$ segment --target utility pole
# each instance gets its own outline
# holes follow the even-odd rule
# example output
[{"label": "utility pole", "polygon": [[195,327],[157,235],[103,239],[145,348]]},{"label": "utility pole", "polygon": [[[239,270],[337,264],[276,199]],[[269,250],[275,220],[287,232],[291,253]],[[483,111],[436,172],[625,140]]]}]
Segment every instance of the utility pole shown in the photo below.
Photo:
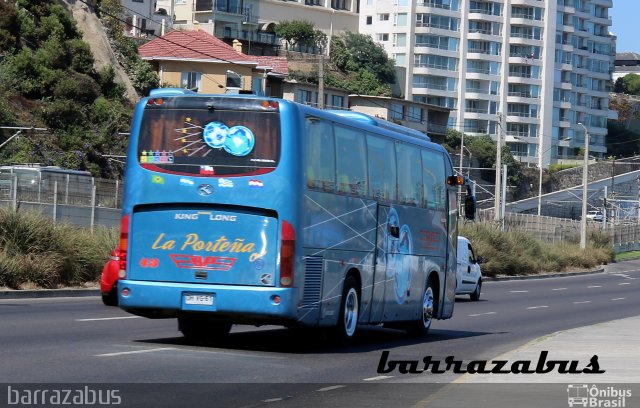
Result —
[{"label": "utility pole", "polygon": [[584,159],[583,162],[583,181],[582,204],[581,224],[580,239],[580,247],[582,250],[586,250],[586,228],[587,222],[586,218],[587,212],[588,190],[588,167],[589,145],[589,133],[586,127],[582,123],[578,123],[583,129],[585,133]]},{"label": "utility pole", "polygon": [[498,115],[499,120],[498,124],[499,130],[497,137],[497,147],[495,169],[496,169],[495,182],[495,189],[494,220],[498,222],[501,218],[500,216],[501,206],[501,173],[502,169],[501,160],[502,140],[503,128],[503,122],[504,116],[501,112]]},{"label": "utility pole", "polygon": [[320,109],[324,109],[324,55],[320,55],[320,58],[318,70],[319,81],[318,100],[318,108]]}]

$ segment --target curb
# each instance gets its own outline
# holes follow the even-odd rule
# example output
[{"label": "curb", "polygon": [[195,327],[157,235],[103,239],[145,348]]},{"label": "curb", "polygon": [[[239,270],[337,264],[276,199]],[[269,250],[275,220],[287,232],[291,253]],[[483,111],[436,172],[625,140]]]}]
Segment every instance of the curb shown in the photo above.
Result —
[{"label": "curb", "polygon": [[596,270],[576,272],[555,273],[540,275],[526,275],[508,276],[486,277],[483,276],[483,281],[499,281],[522,280],[526,280],[543,279],[563,277],[577,276],[597,274],[600,273],[604,273],[604,268],[594,269]]},{"label": "curb", "polygon": [[[80,297],[101,296],[100,289],[42,289],[40,290],[6,290],[0,291],[0,300],[5,299],[43,298],[76,297]],[[605,272],[603,267],[595,270],[579,272],[556,273],[541,275],[525,275],[511,276],[483,277],[483,281],[500,281],[523,280],[543,279],[596,274]]]},{"label": "curb", "polygon": [[81,297],[100,296],[100,289],[43,289],[39,290],[6,290],[0,291],[0,300],[5,299],[41,298],[77,297]]}]

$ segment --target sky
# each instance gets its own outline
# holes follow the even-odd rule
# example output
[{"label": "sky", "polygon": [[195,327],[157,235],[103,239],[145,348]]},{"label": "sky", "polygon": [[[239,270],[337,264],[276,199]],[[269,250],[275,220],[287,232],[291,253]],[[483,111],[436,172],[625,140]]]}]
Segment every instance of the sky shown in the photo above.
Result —
[{"label": "sky", "polygon": [[609,14],[612,18],[612,25],[609,30],[617,36],[616,52],[635,52],[640,54],[640,22],[638,18],[640,15],[640,0],[613,0],[613,7],[609,10]]}]

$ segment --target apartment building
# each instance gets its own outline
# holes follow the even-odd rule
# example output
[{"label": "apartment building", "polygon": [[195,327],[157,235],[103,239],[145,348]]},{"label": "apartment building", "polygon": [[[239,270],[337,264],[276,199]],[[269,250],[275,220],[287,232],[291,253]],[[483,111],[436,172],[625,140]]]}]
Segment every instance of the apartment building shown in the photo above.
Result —
[{"label": "apartment building", "polygon": [[544,167],[562,160],[579,156],[584,144],[586,128],[590,137],[590,154],[597,157],[605,156],[609,94],[615,51],[615,37],[609,33],[611,0],[411,0],[363,0],[360,9],[360,32],[370,35],[383,46],[398,66],[406,67],[406,99],[452,108],[448,126],[472,135],[490,134],[495,140],[500,134],[515,156],[523,162],[540,164]]},{"label": "apartment building", "polygon": [[[273,55],[281,45],[279,38],[275,35],[275,25],[281,21],[306,20],[311,22],[329,37],[347,31],[358,32],[358,0],[173,0],[174,28],[191,30],[202,29],[227,42],[237,39],[243,42],[243,53],[255,55]],[[324,50],[312,50],[317,53]]]}]

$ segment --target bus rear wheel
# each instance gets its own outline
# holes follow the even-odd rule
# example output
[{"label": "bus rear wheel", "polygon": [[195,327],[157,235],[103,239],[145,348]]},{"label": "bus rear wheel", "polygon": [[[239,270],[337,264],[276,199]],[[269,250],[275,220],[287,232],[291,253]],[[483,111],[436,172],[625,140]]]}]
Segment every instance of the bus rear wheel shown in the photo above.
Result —
[{"label": "bus rear wheel", "polygon": [[351,343],[356,335],[358,321],[360,302],[357,281],[353,276],[349,276],[345,281],[343,291],[339,315],[337,324],[334,330],[334,337],[337,342],[344,345]]},{"label": "bus rear wheel", "polygon": [[411,322],[407,327],[407,331],[410,335],[418,337],[426,336],[428,333],[435,315],[435,299],[432,281],[428,279],[422,298],[422,310],[421,317],[419,320]]},{"label": "bus rear wheel", "polygon": [[178,318],[178,326],[179,330],[188,340],[202,342],[210,342],[223,339],[230,331],[232,326],[231,323],[220,321],[205,317],[197,316],[184,316]]}]

